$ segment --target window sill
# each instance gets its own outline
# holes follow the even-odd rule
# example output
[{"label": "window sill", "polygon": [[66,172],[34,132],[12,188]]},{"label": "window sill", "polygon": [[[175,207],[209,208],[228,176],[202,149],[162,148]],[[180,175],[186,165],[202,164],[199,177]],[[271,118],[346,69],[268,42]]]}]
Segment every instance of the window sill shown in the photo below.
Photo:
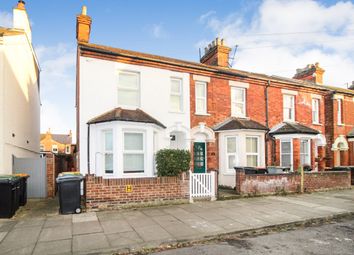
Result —
[{"label": "window sill", "polygon": [[251,119],[249,117],[245,116],[231,115],[231,117],[245,119]]},{"label": "window sill", "polygon": [[312,125],[320,126],[324,126],[320,123],[312,123]]},{"label": "window sill", "polygon": [[207,113],[195,113],[195,115],[200,116],[211,116],[211,114]]},{"label": "window sill", "polygon": [[175,111],[169,111],[170,114],[184,114],[183,110],[182,112],[176,111]]},{"label": "window sill", "polygon": [[341,126],[341,127],[346,125],[343,123],[337,123],[337,126]]}]

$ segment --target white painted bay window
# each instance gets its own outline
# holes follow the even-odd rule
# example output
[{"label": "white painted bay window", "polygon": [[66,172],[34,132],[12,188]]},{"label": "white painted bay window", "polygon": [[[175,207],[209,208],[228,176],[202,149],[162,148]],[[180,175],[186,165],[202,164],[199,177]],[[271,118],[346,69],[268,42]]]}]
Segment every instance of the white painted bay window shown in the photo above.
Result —
[{"label": "white painted bay window", "polygon": [[283,117],[284,121],[295,121],[295,96],[293,95],[285,95],[287,94],[283,95]]},{"label": "white painted bay window", "polygon": [[232,116],[237,117],[246,117],[246,92],[245,88],[231,87],[231,112]]},{"label": "white painted bay window", "polygon": [[107,129],[109,130],[104,130],[102,131],[103,141],[103,151],[104,163],[103,161],[104,167],[104,173],[107,174],[113,174],[113,159],[114,155],[113,150],[113,133],[112,129]]},{"label": "white painted bay window", "polygon": [[343,102],[342,99],[337,99],[337,123],[338,125],[342,125],[343,124],[342,115]]},{"label": "white painted bay window", "polygon": [[196,114],[206,114],[207,112],[207,83],[205,82],[201,82],[197,81],[195,85],[195,94]]},{"label": "white painted bay window", "polygon": [[259,142],[259,138],[258,137],[248,136],[250,137],[246,137],[246,152],[247,166],[252,167],[257,167],[259,164],[259,150],[258,146]]},{"label": "white painted bay window", "polygon": [[144,173],[145,165],[145,161],[144,138],[144,133],[138,132],[124,132],[124,140],[123,163],[123,170],[124,174],[137,173]]},{"label": "white painted bay window", "polygon": [[137,108],[140,107],[140,82],[139,73],[131,72],[125,72],[125,71],[119,73],[118,91],[118,104],[119,106],[128,107],[133,107]]},{"label": "white painted bay window", "polygon": [[281,166],[286,167],[292,167],[292,142],[289,138],[289,140],[281,140],[280,145]]},{"label": "white painted bay window", "polygon": [[226,145],[227,163],[227,167],[230,172],[234,172],[234,168],[237,164],[237,153],[236,155],[237,149],[237,140],[236,136],[229,136],[231,137],[226,137]]},{"label": "white painted bay window", "polygon": [[182,112],[183,110],[183,95],[182,80],[177,78],[173,78],[171,79],[170,98],[170,111],[173,112]]},{"label": "white painted bay window", "polygon": [[318,124],[320,123],[319,116],[319,110],[320,100],[318,99],[312,99],[312,120],[314,124]]},{"label": "white painted bay window", "polygon": [[300,142],[300,163],[302,166],[307,165],[311,165],[310,150],[311,152],[310,141],[309,139],[301,139]]}]

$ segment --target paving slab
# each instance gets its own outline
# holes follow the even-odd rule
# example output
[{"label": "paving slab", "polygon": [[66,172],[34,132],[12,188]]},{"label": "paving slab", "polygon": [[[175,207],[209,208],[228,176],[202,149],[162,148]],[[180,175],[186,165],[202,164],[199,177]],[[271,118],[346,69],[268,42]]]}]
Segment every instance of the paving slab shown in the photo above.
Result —
[{"label": "paving slab", "polygon": [[142,243],[143,241],[138,235],[135,231],[130,231],[128,232],[111,234],[107,235],[107,238],[109,242],[112,247],[128,247],[131,245],[137,244],[138,243]]},{"label": "paving slab", "polygon": [[121,220],[125,218],[124,217],[122,213],[117,211],[103,211],[101,212],[97,212],[96,214],[100,222],[105,221],[117,220]]},{"label": "paving slab", "polygon": [[112,234],[117,233],[128,232],[133,231],[133,229],[126,220],[111,220],[109,221],[104,221],[100,222],[102,227],[105,234]]},{"label": "paving slab", "polygon": [[18,221],[18,223],[14,226],[15,228],[32,227],[43,226],[44,222],[45,222],[46,218],[32,218],[30,219],[22,220]]},{"label": "paving slab", "polygon": [[185,239],[191,237],[196,237],[200,236],[200,233],[195,229],[181,222],[179,222],[177,223],[171,224],[163,226],[162,226],[164,230],[166,230],[174,239],[178,240]]},{"label": "paving slab", "polygon": [[72,245],[72,241],[73,240],[69,239],[67,240],[63,240],[44,242],[39,242],[36,246],[33,252],[33,255],[44,255],[42,254],[51,255],[56,255],[61,254],[59,255],[71,254]]},{"label": "paving slab", "polygon": [[161,240],[170,241],[174,240],[172,236],[165,230],[160,226],[156,224],[156,225],[141,227],[137,227],[133,229],[137,232],[137,233],[143,240],[147,242],[152,241],[156,241]]},{"label": "paving slab", "polygon": [[87,222],[81,222],[73,223],[73,235],[88,234],[94,233],[103,232],[103,230],[99,222],[97,221],[91,221]]},{"label": "paving slab", "polygon": [[78,252],[91,251],[89,252],[96,251],[102,249],[106,249],[110,247],[109,243],[106,237],[103,233],[96,233],[92,234],[82,235],[73,236],[73,253]]},{"label": "paving slab", "polygon": [[98,220],[97,216],[95,212],[90,212],[88,213],[76,214],[72,215],[72,222],[74,223],[85,222],[94,221],[98,221]]},{"label": "paving slab", "polygon": [[3,239],[4,239],[8,232],[0,232],[0,244]]},{"label": "paving slab", "polygon": [[23,247],[19,247],[13,246],[15,247],[0,248],[0,255],[31,255],[34,249],[35,245],[36,244],[30,244]]},{"label": "paving slab", "polygon": [[41,230],[41,227],[25,227],[23,228],[16,228],[9,232],[0,244],[0,250],[6,249],[8,248],[12,249],[19,248],[26,248],[26,247],[34,245],[37,241]]},{"label": "paving slab", "polygon": [[54,241],[66,239],[71,239],[72,237],[72,227],[70,226],[57,226],[55,227],[47,228],[43,228],[40,234],[39,239],[40,242],[49,241]]},{"label": "paving slab", "polygon": [[48,218],[45,222],[43,227],[46,228],[56,227],[61,226],[66,226],[68,227],[72,225],[72,219],[70,218],[65,218],[61,219],[55,218]]}]

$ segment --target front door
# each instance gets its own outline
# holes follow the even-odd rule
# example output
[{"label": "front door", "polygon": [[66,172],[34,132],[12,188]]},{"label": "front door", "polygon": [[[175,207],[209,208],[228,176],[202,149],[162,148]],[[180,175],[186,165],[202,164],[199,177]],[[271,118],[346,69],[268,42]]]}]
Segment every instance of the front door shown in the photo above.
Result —
[{"label": "front door", "polygon": [[195,141],[193,150],[194,154],[194,172],[197,173],[205,173],[206,171],[206,166],[205,147],[205,143],[200,142],[196,142]]}]

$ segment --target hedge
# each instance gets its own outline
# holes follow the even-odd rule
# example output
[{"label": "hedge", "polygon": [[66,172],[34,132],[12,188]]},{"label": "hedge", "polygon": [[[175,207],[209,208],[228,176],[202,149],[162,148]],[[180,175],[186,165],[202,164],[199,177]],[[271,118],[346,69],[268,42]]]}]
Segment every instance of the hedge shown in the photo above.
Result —
[{"label": "hedge", "polygon": [[158,176],[178,176],[180,173],[188,171],[190,169],[190,165],[191,157],[190,152],[187,150],[171,149],[162,149],[157,152],[156,156],[157,172]]}]

